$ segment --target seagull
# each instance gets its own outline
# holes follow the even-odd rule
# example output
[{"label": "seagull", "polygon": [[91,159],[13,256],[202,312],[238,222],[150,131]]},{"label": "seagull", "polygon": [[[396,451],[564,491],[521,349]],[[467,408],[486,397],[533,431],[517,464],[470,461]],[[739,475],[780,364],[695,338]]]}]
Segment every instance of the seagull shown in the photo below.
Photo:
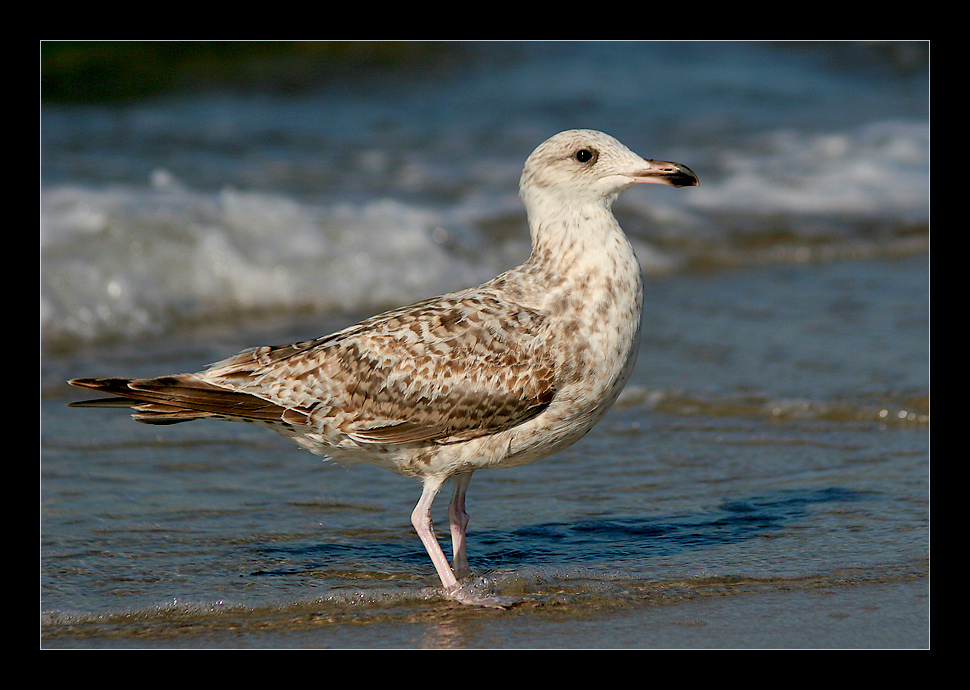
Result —
[{"label": "seagull", "polygon": [[[76,378],[69,384],[115,396],[72,404],[87,407],[131,407],[135,421],[159,426],[202,419],[240,421],[271,428],[304,449],[339,463],[370,463],[422,481],[422,492],[410,518],[440,578],[444,599],[473,606],[508,608],[514,600],[479,591],[468,581],[466,492],[474,470],[520,466],[566,448],[586,434],[614,402],[631,375],[637,355],[642,305],[642,281],[639,261],[610,208],[620,192],[639,184],[698,185],[697,176],[683,164],[641,158],[610,135],[587,128],[558,132],[535,149],[527,159],[518,185],[530,228],[532,251],[527,261],[481,285],[388,311],[333,334],[292,344],[252,348],[195,372],[148,378]],[[448,513],[453,555],[450,564],[433,530],[430,506],[447,480],[455,482]]]}]

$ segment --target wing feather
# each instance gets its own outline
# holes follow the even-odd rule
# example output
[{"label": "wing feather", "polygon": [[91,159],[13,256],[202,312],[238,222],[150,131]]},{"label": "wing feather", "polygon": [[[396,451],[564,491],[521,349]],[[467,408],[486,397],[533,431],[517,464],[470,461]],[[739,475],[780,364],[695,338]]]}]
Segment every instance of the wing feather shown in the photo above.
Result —
[{"label": "wing feather", "polygon": [[76,379],[69,381],[71,385],[111,394],[118,397],[72,403],[76,406],[114,407],[128,405],[135,410],[133,417],[138,421],[156,424],[167,424],[215,416],[234,418],[246,421],[278,421],[285,408],[246,393],[224,389],[199,379],[196,374],[181,374],[154,378],[140,378],[136,379],[112,378]]},{"label": "wing feather", "polygon": [[212,366],[206,373],[207,380],[247,392],[304,415],[307,425],[334,426],[357,440],[379,443],[462,440],[507,429],[534,417],[548,406],[555,394],[555,365],[544,351],[546,321],[540,314],[479,293],[458,294],[386,313],[335,334],[314,341],[251,350]]}]

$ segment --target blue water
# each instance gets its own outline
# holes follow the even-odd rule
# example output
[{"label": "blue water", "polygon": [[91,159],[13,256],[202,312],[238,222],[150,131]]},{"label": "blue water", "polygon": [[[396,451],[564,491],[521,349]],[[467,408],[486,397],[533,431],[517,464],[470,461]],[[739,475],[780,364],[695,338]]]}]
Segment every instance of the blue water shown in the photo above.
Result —
[{"label": "blue water", "polygon": [[[434,61],[354,71],[283,95],[271,89],[183,88],[117,104],[46,105],[42,110],[41,335],[42,645],[54,647],[293,647],[922,647],[928,645],[928,49],[925,44],[603,42],[453,44]],[[375,467],[332,467],[260,429],[211,422],[157,429],[133,423],[123,411],[66,408],[78,395],[63,383],[72,376],[160,374],[195,369],[246,347],[320,335],[382,309],[483,281],[528,256],[528,237],[515,187],[524,157],[547,136],[570,127],[602,128],[644,156],[684,162],[700,176],[700,188],[631,190],[614,207],[637,248],[646,278],[643,342],[635,376],[614,410],[581,443],[549,459],[515,470],[476,474],[469,494],[471,564],[499,589],[528,602],[510,613],[455,609],[436,597],[434,573],[407,520],[419,486]],[[751,635],[752,617],[780,621]]]}]

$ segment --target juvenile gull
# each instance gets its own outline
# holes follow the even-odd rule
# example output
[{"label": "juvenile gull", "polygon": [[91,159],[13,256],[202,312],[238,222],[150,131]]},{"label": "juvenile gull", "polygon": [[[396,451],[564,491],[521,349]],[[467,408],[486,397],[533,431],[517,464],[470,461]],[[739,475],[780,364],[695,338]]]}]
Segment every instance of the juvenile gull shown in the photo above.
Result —
[{"label": "juvenile gull", "polygon": [[[134,420],[150,424],[167,424],[202,419],[238,420],[269,427],[311,452],[341,462],[374,464],[423,481],[423,492],[410,518],[440,577],[447,598],[466,604],[504,607],[508,600],[483,594],[460,581],[467,577],[465,492],[475,469],[520,466],[576,443],[605,413],[630,377],[636,357],[641,316],[642,288],[639,262],[610,209],[619,193],[635,184],[697,185],[697,177],[684,165],[641,158],[613,138],[594,130],[569,130],[549,138],[528,157],[520,181],[520,194],[527,211],[532,243],[531,257],[523,264],[475,288],[448,294],[384,313],[331,335],[289,345],[253,348],[198,372],[139,379],[119,378],[73,379],[70,384],[119,396],[76,404],[83,406],[131,406]],[[448,512],[454,559],[450,565],[433,531],[429,510],[436,495],[449,477],[455,482]]]}]

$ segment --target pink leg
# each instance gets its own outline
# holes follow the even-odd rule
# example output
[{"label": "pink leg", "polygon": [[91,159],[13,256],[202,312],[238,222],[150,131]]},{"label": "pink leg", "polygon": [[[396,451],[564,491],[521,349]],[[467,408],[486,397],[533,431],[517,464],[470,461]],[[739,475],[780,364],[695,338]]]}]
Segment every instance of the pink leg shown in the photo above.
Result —
[{"label": "pink leg", "polygon": [[452,565],[455,576],[461,578],[468,576],[471,572],[468,564],[466,552],[466,530],[469,518],[465,508],[465,494],[472,475],[471,471],[454,477],[455,489],[452,500],[449,506],[449,519],[453,550],[453,560]]},{"label": "pink leg", "polygon": [[[440,477],[427,477],[424,481],[422,494],[411,515],[411,522],[430,556],[444,588],[444,593],[447,598],[463,604],[496,608],[508,608],[516,603],[514,599],[486,595],[461,585],[447,560],[433,531],[430,511],[433,502],[445,479]],[[471,477],[471,472],[456,476],[456,491],[449,511],[455,555],[456,567],[467,571],[464,541],[464,530],[467,523],[467,516],[464,511],[464,494]]]},{"label": "pink leg", "polygon": [[425,547],[432,561],[447,594],[459,588],[456,578],[433,532],[430,510],[433,502],[444,481],[441,477],[427,477],[424,481],[422,494],[411,515],[411,522]]}]

